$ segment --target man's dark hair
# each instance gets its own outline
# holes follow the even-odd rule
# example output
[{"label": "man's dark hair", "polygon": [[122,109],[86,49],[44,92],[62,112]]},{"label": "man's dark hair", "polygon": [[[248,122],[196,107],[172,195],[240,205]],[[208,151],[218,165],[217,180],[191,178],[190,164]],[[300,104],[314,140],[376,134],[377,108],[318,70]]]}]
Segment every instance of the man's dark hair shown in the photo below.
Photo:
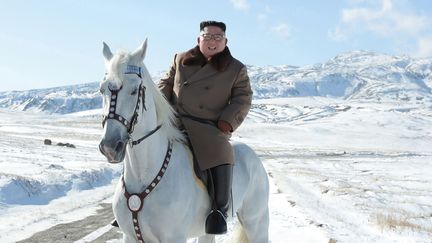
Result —
[{"label": "man's dark hair", "polygon": [[216,21],[202,21],[200,24],[200,31],[202,31],[205,27],[210,26],[216,26],[220,28],[225,32],[226,32],[226,27],[225,23]]}]

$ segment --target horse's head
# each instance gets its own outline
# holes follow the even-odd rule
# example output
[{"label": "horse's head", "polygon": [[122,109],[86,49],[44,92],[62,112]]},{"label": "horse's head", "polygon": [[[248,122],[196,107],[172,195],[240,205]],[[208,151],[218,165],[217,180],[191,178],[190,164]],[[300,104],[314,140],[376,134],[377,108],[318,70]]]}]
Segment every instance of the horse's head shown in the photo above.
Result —
[{"label": "horse's head", "polygon": [[[145,102],[151,100],[151,96],[146,98],[146,88],[150,83],[154,85],[148,72],[143,63],[147,46],[147,39],[135,52],[131,53],[121,52],[113,55],[109,47],[104,42],[103,53],[105,58],[106,70],[105,76],[103,80],[100,84],[100,91],[103,97],[103,110],[104,116],[102,124],[104,128],[104,134],[99,146],[101,152],[107,159],[110,163],[117,163],[124,160],[127,144],[134,130],[140,130],[156,126],[157,121],[155,108],[153,102]],[[137,121],[142,120],[144,112],[146,121],[145,124]]]}]

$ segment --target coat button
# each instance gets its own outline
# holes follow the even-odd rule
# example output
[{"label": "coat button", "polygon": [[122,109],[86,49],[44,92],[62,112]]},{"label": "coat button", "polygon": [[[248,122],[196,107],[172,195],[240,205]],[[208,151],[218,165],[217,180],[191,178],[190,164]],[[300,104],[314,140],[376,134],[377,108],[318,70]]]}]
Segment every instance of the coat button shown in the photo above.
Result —
[{"label": "coat button", "polygon": [[205,107],[203,105],[199,105],[199,108],[202,109]]},{"label": "coat button", "polygon": [[185,81],[184,84],[184,85],[186,88],[189,84],[189,82]]},{"label": "coat button", "polygon": [[204,88],[205,90],[209,90],[211,88],[209,86],[205,86]]}]

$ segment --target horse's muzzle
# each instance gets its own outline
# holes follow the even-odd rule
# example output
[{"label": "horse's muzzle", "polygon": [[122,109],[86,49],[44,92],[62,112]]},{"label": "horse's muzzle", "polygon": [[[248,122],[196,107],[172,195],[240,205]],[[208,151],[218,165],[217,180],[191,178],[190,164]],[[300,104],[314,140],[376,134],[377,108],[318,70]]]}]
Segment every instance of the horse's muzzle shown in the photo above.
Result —
[{"label": "horse's muzzle", "polygon": [[114,143],[107,143],[103,138],[99,145],[99,149],[102,154],[107,158],[108,162],[113,163],[119,163],[123,161],[125,156],[127,141],[124,141],[120,140]]}]

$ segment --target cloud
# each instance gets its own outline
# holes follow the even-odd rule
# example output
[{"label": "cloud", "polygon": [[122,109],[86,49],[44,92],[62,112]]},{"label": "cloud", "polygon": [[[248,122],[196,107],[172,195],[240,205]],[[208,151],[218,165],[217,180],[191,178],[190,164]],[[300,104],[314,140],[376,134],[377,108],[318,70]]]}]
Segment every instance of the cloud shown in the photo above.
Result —
[{"label": "cloud", "polygon": [[405,13],[395,8],[393,4],[393,0],[381,0],[382,5],[380,9],[360,8],[344,9],[342,12],[342,24],[354,27],[358,30],[368,31],[381,36],[391,36],[403,34],[405,35],[416,36],[426,29],[430,23],[428,17],[419,15],[414,13]]},{"label": "cloud", "polygon": [[235,9],[239,9],[240,10],[245,11],[249,9],[249,4],[248,6],[247,0],[230,0],[230,1],[233,5]]},{"label": "cloud", "polygon": [[281,24],[275,26],[270,29],[279,36],[285,39],[289,38],[291,34],[291,28],[286,24],[285,23],[281,23]]},{"label": "cloud", "polygon": [[266,20],[267,18],[267,14],[261,13],[260,12],[257,16],[258,21],[262,22]]},{"label": "cloud", "polygon": [[418,45],[417,56],[420,57],[432,57],[432,36],[428,36],[430,37],[422,37],[418,38]]},{"label": "cloud", "polygon": [[343,41],[347,39],[347,37],[344,33],[339,26],[337,26],[332,30],[328,30],[328,34],[327,32],[329,38],[335,41]]},{"label": "cloud", "polygon": [[334,28],[328,30],[328,38],[334,41],[345,41],[360,37],[365,34],[371,34],[386,39],[388,43],[400,52],[405,53],[410,53],[416,56],[423,57],[428,57],[432,56],[432,19],[431,17],[413,9],[413,4],[408,1],[402,0],[349,0],[348,2],[354,7],[342,9],[340,21]]},{"label": "cloud", "polygon": [[258,22],[263,23],[268,19],[268,17],[272,12],[272,10],[270,6],[266,5],[257,15],[257,18]]}]

